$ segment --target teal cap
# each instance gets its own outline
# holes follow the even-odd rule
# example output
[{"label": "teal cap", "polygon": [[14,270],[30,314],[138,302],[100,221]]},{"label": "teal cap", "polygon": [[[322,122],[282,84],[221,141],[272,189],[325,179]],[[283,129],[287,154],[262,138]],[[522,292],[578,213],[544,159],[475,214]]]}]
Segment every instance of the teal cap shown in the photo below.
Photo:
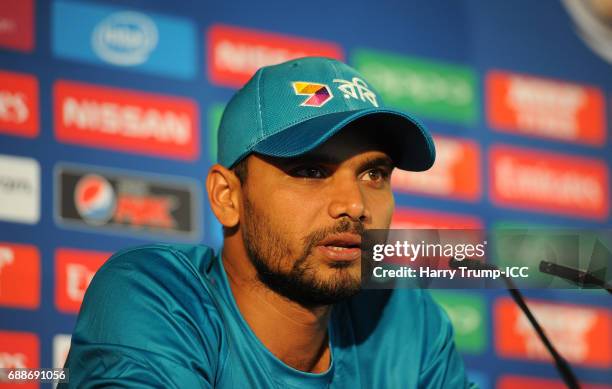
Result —
[{"label": "teal cap", "polygon": [[390,147],[390,155],[396,167],[404,170],[423,171],[431,168],[435,159],[435,147],[430,134],[415,118],[403,112],[384,106],[380,96],[356,70],[337,60],[320,57],[304,57],[279,64],[260,68],[248,82],[233,97],[225,108],[220,124],[218,138],[218,158],[221,165],[230,168],[251,153],[277,157],[296,157],[314,149],[349,124],[363,119]]}]

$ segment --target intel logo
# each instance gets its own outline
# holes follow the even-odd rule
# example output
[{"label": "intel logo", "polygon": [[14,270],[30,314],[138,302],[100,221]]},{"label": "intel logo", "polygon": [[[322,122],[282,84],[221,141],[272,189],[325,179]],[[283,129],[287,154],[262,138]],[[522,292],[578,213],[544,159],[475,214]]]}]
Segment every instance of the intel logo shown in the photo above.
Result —
[{"label": "intel logo", "polygon": [[114,13],[101,21],[94,29],[92,36],[92,47],[95,53],[103,60],[112,64],[122,66],[130,66],[139,65],[147,61],[151,52],[154,50],[158,42],[158,32],[155,23],[148,17],[141,13],[125,11]]}]

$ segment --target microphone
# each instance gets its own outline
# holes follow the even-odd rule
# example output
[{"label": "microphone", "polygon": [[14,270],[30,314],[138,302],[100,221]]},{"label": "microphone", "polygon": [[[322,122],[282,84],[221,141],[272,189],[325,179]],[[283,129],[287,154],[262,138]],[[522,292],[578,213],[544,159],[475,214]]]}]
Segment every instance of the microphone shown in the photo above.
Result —
[{"label": "microphone", "polygon": [[591,273],[545,261],[541,261],[539,267],[540,271],[569,281],[581,287],[588,286],[595,286],[603,289],[612,295],[612,285],[608,284],[602,279],[600,279]]},{"label": "microphone", "polygon": [[[556,368],[569,389],[581,389],[578,380],[567,361],[559,354],[528,307],[522,295],[510,277],[502,273],[508,291],[515,302],[521,309],[538,335],[544,345],[553,358]],[[453,269],[457,269],[460,267],[465,267],[471,270],[499,270],[499,268],[495,265],[468,258],[461,260],[456,260],[453,256],[449,261],[449,266]]]}]

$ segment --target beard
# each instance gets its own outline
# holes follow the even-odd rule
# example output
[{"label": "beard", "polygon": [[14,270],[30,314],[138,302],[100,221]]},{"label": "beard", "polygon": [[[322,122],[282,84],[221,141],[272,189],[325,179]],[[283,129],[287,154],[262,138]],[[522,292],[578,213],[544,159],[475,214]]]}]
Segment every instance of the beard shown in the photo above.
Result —
[{"label": "beard", "polygon": [[[255,268],[260,282],[280,295],[305,307],[311,307],[334,304],[358,293],[361,287],[361,278],[359,273],[356,277],[349,269],[350,264],[342,262],[332,262],[329,266],[334,272],[329,278],[321,274],[317,268],[318,264],[313,262],[311,255],[317,244],[331,234],[347,232],[362,235],[365,230],[362,223],[351,221],[348,217],[343,219],[331,228],[320,229],[309,234],[302,241],[304,250],[292,259],[292,251],[288,242],[272,226],[268,218],[262,213],[257,211],[245,195],[244,206],[245,216],[242,231],[242,236],[248,256]],[[292,263],[290,270],[283,270],[283,264]]]}]

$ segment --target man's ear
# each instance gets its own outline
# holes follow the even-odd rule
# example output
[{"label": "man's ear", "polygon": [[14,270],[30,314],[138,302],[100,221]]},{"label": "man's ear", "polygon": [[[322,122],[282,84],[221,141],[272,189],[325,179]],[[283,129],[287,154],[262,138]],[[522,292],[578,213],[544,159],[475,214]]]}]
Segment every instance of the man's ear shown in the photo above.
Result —
[{"label": "man's ear", "polygon": [[238,177],[230,170],[218,164],[214,164],[209,170],[206,181],[206,187],[210,205],[215,216],[224,227],[229,228],[235,227],[238,223],[240,219],[240,203],[242,187]]}]

